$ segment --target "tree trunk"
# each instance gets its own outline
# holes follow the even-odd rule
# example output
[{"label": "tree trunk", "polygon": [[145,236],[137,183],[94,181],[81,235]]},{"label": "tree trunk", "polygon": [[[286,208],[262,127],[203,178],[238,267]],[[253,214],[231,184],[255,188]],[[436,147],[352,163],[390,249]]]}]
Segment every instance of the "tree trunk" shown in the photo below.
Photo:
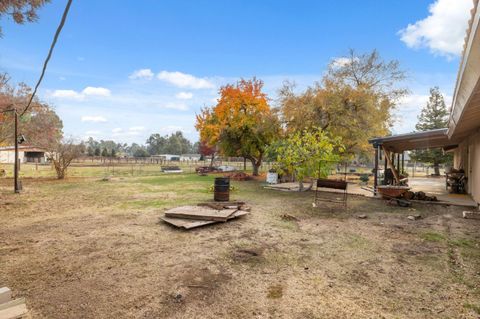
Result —
[{"label": "tree trunk", "polygon": [[57,167],[56,170],[57,175],[57,179],[61,180],[65,178],[65,170],[60,167]]},{"label": "tree trunk", "polygon": [[250,159],[250,160],[252,164],[253,172],[253,176],[259,176],[259,168],[261,164],[261,160],[257,161],[253,158]]},{"label": "tree trunk", "polygon": [[303,181],[299,181],[299,190],[300,192],[304,191],[308,191],[312,189],[314,184],[314,179],[311,179],[309,186],[306,188],[305,189]]},{"label": "tree trunk", "polygon": [[440,174],[439,168],[439,164],[438,162],[434,162],[434,174],[435,176],[439,176]]},{"label": "tree trunk", "polygon": [[215,156],[215,154],[212,154],[210,165],[210,167],[213,167],[214,160]]}]

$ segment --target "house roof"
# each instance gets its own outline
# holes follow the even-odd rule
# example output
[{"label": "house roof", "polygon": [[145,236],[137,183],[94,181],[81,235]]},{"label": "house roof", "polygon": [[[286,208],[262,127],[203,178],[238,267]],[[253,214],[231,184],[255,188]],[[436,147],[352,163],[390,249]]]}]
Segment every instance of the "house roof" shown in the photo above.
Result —
[{"label": "house roof", "polygon": [[455,142],[448,138],[447,132],[447,128],[442,129],[438,129],[427,131],[395,135],[370,139],[369,143],[375,147],[382,146],[388,150],[396,153],[400,153],[404,151],[420,149],[437,148],[451,147],[457,145]]},{"label": "house roof", "polygon": [[480,30],[479,26],[480,20],[479,0],[474,0],[474,6],[471,12],[471,17],[467,31],[462,58],[458,73],[453,99],[447,134],[450,138],[455,137],[463,137],[467,136],[473,131],[480,128]]}]

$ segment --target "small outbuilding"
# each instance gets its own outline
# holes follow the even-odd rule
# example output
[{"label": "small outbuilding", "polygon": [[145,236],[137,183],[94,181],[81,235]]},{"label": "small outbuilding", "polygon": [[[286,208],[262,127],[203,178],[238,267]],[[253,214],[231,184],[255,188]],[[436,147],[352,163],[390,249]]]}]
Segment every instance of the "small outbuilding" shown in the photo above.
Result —
[{"label": "small outbuilding", "polygon": [[158,158],[164,161],[180,161],[180,155],[170,154],[160,154],[159,155],[155,155],[151,156],[154,158]]},{"label": "small outbuilding", "polygon": [[201,157],[201,154],[182,154],[180,157],[180,161],[199,161]]},{"label": "small outbuilding", "polygon": [[[32,146],[23,145],[18,147],[19,152],[18,157],[21,163],[37,163],[42,164],[47,163],[48,160],[45,149]],[[7,146],[5,147],[0,147],[0,163],[13,164],[15,161],[15,146]]]}]

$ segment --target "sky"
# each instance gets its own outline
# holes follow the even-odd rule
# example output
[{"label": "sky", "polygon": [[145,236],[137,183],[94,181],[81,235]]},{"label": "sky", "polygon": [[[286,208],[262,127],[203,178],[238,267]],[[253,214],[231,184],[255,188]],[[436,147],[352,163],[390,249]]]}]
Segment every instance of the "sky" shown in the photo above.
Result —
[{"label": "sky", "polygon": [[[351,49],[364,54],[376,48],[384,60],[397,60],[409,76],[405,84],[411,93],[398,106],[393,133],[413,132],[418,113],[427,101],[430,87],[439,86],[449,106],[452,98],[465,34],[472,4],[472,0],[350,0],[338,1],[316,0],[97,0],[73,0],[69,15],[40,88],[39,97],[52,105],[63,120],[65,135],[77,138],[113,139],[118,142],[143,144],[151,133],[167,134],[180,130],[192,141],[199,139],[194,127],[195,116],[202,107],[215,105],[219,86],[255,76],[265,82],[265,90],[274,106],[278,90],[286,80],[295,82],[299,91],[320,80],[329,63],[340,60]],[[0,40],[0,71],[8,72],[13,80],[34,86],[67,0],[53,0],[40,10],[38,22],[22,25],[15,24],[5,16],[0,21],[4,35]]]}]

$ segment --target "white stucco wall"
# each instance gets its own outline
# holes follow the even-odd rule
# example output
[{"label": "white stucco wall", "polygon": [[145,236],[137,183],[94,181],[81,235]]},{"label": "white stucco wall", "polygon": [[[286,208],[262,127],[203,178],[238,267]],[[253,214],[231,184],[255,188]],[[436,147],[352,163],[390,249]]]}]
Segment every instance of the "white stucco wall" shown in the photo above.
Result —
[{"label": "white stucco wall", "polygon": [[470,191],[472,195],[476,202],[480,203],[480,133],[477,133],[469,138],[469,169],[468,173],[469,177],[469,185]]},{"label": "white stucco wall", "polygon": [[468,178],[468,191],[472,196],[476,202],[480,203],[480,133],[478,132],[471,135],[463,141],[455,151],[454,154],[454,167],[458,169],[464,169]]},{"label": "white stucco wall", "polygon": [[[4,150],[0,151],[0,163],[6,163],[13,164],[14,162],[15,152],[12,150]],[[24,163],[24,153],[23,151],[19,151],[19,156],[20,162]]]}]

